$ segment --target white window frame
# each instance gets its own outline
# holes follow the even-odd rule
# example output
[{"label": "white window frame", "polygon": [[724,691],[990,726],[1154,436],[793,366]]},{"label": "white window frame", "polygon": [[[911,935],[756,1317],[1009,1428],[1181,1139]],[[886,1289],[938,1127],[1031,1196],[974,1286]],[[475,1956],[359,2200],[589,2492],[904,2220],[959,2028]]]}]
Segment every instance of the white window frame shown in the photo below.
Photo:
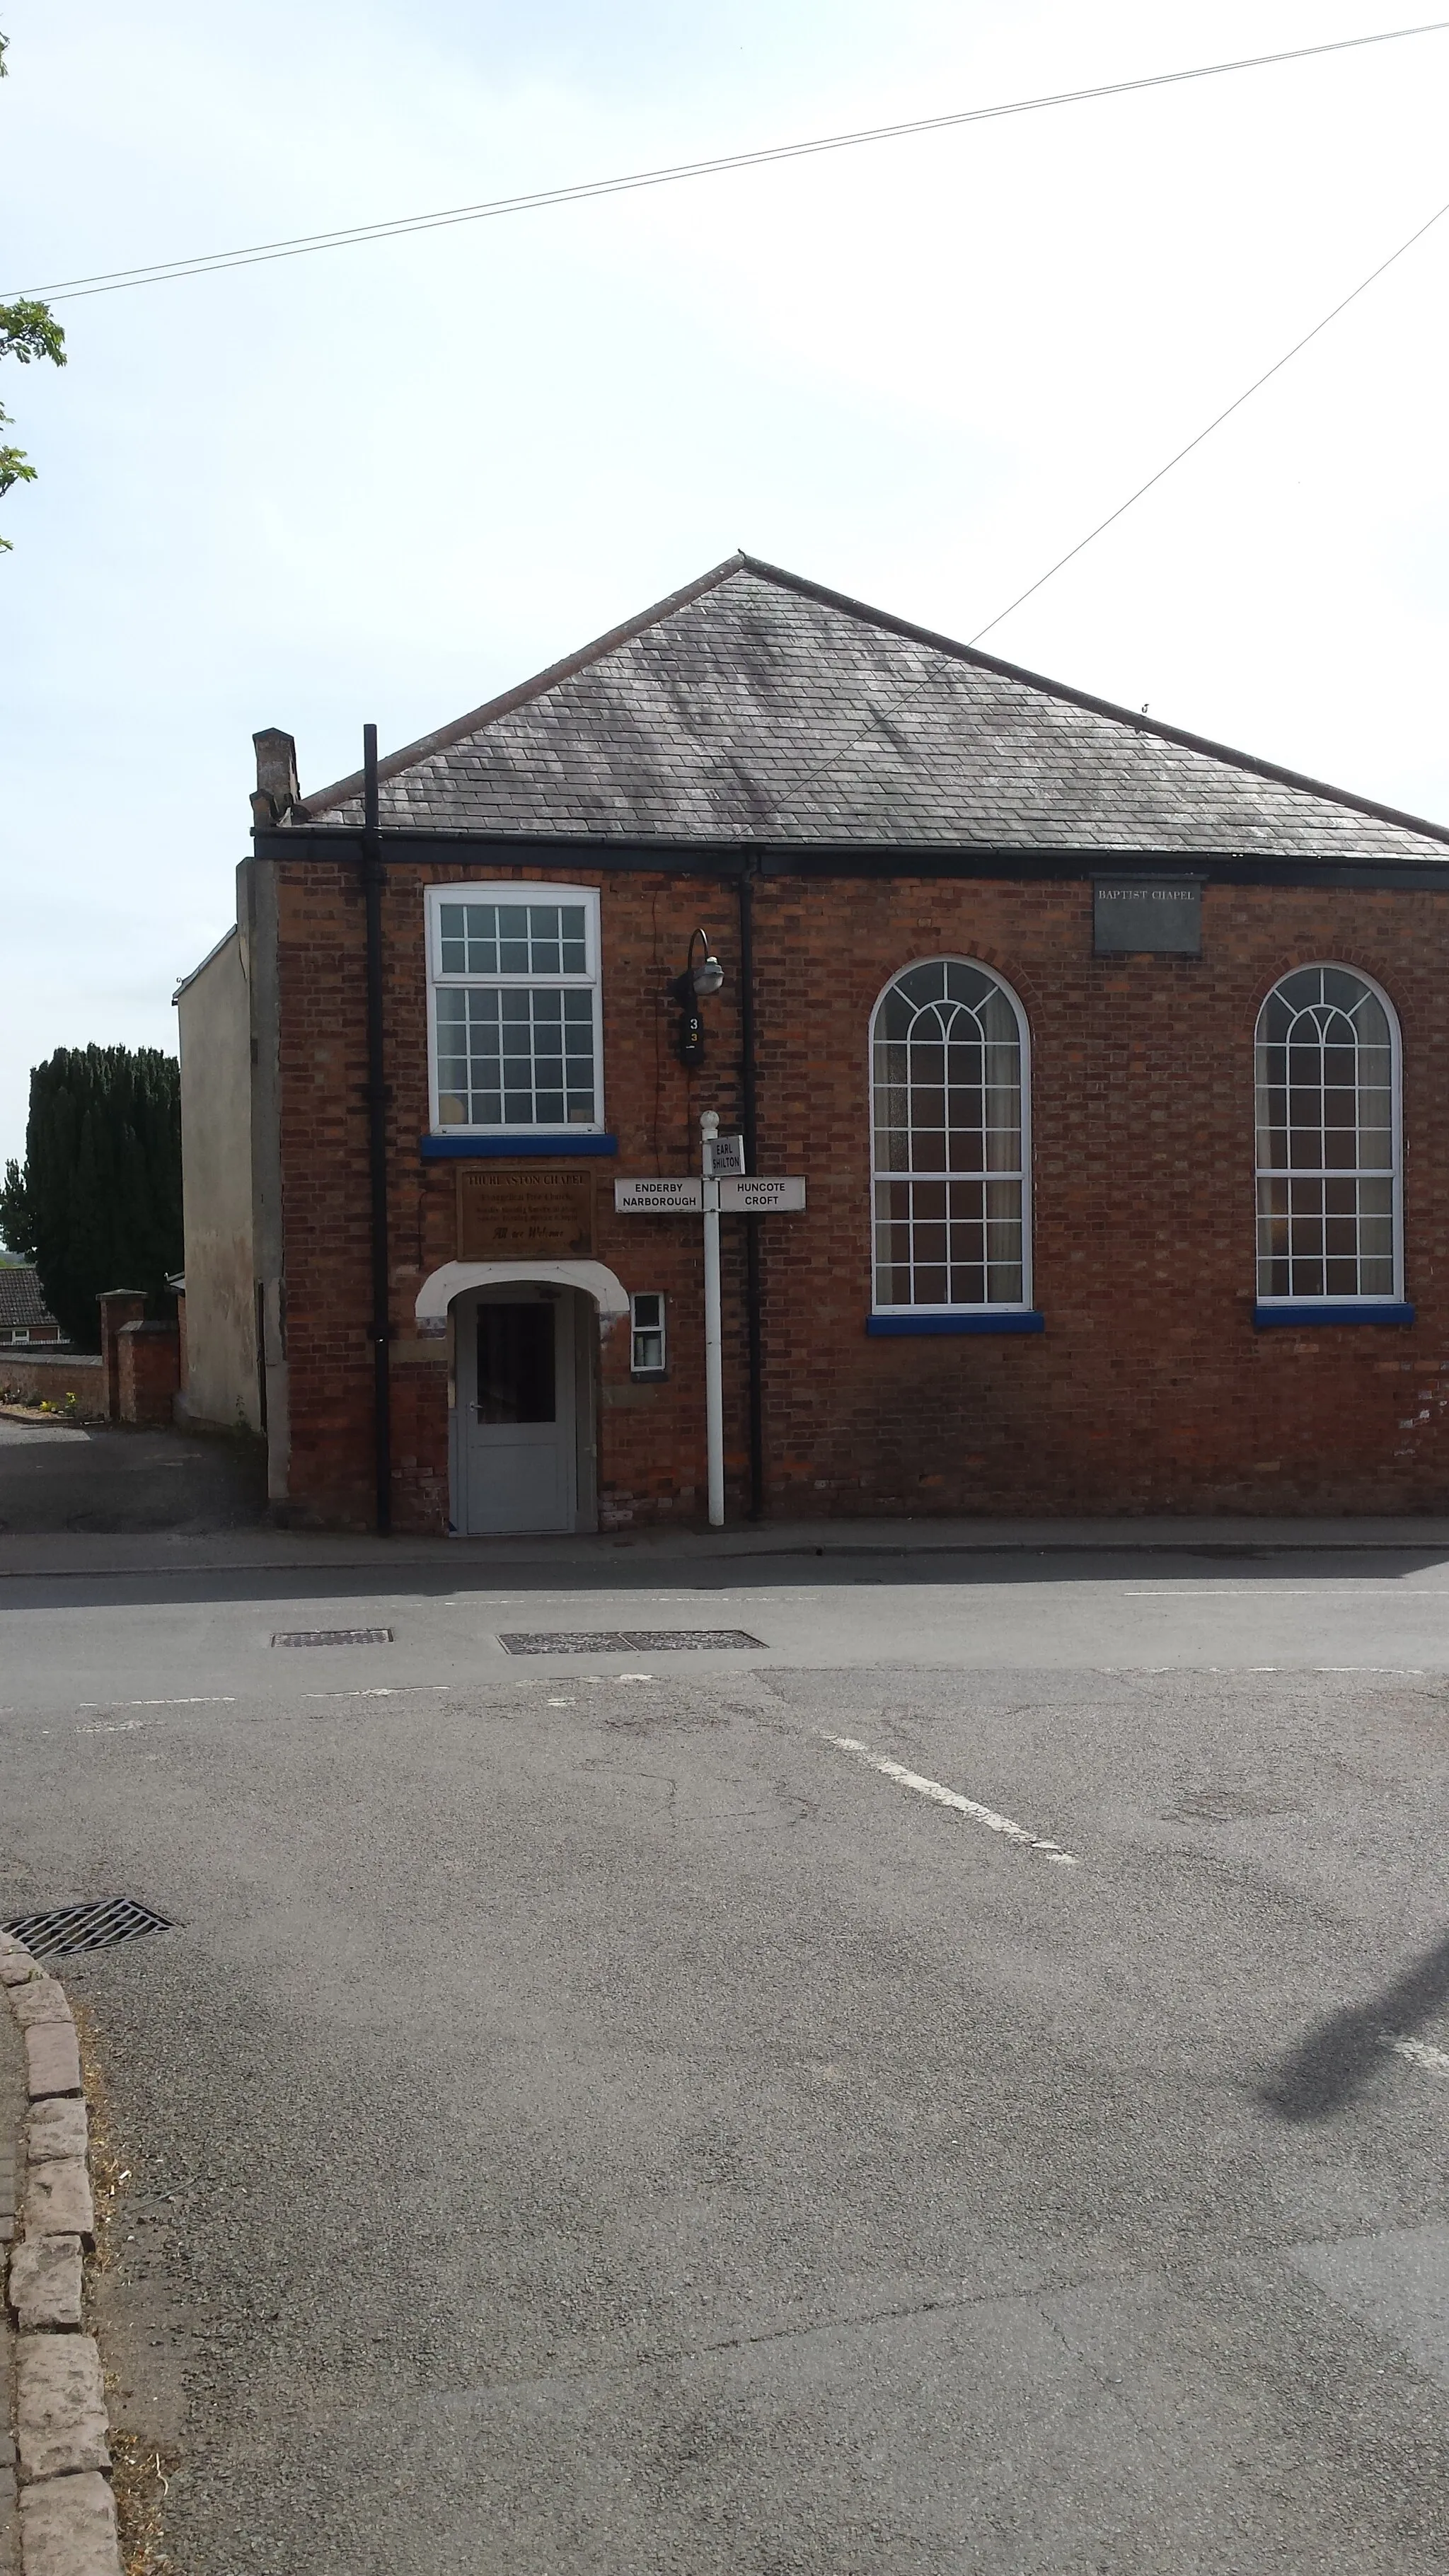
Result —
[{"label": "white window frame", "polygon": [[[1033,1226],[1030,1027],[1022,1001],[1004,976],[983,960],[958,952],[937,952],[908,960],[894,970],[878,994],[869,1015],[867,1038],[867,1095],[870,1142],[870,1203],[871,1312],[883,1316],[968,1316],[999,1317],[1033,1312]],[[877,1181],[925,1177],[883,1170],[878,1166],[875,1082],[876,1023],[883,1004],[900,979],[919,967],[961,965],[987,977],[1009,1001],[1016,1019],[1020,1051],[1021,1159],[1019,1171],[984,1175],[989,1179],[1020,1180],[1022,1195],[1022,1296],[1019,1302],[986,1302],[968,1305],[882,1302],[877,1295]],[[953,1173],[948,1179],[973,1179],[974,1175]]]},{"label": "white window frame", "polygon": [[[424,888],[427,967],[427,1027],[430,1131],[440,1137],[493,1136],[558,1137],[562,1149],[568,1139],[605,1133],[600,904],[599,889],[544,880],[469,880]],[[548,1125],[441,1123],[439,1111],[437,993],[441,989],[525,989],[592,990],[596,1114],[593,1120]],[[444,974],[441,963],[441,908],[471,901],[501,904],[573,904],[584,908],[587,968],[584,974],[540,975],[532,972],[490,975]]]},{"label": "white window frame", "polygon": [[[1366,1308],[1406,1302],[1403,1201],[1402,1042],[1398,1012],[1385,988],[1367,970],[1342,958],[1315,956],[1300,961],[1276,976],[1259,1001],[1253,1028],[1254,1162],[1253,1225],[1253,1273],[1255,1304],[1264,1308],[1326,1307],[1358,1305]],[[1294,1177],[1293,1166],[1284,1174],[1276,1166],[1263,1166],[1258,1159],[1258,1046],[1263,1015],[1271,998],[1300,972],[1337,971],[1354,977],[1377,998],[1384,1010],[1390,1034],[1391,1074],[1391,1157],[1390,1166],[1394,1287],[1390,1295],[1324,1291],[1320,1296],[1295,1292],[1265,1297],[1259,1288],[1258,1185],[1263,1178]],[[1366,1173],[1357,1165],[1352,1172],[1302,1172],[1304,1178],[1383,1178],[1383,1167]]]}]

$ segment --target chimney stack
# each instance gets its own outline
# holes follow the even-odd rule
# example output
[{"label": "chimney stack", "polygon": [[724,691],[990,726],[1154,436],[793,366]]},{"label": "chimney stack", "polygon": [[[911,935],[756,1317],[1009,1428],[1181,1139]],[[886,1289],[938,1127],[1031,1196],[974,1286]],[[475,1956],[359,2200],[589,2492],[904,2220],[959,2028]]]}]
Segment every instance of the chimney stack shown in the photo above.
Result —
[{"label": "chimney stack", "polygon": [[256,757],[256,790],[251,800],[255,825],[264,830],[285,819],[301,803],[294,737],[271,727],[253,734]]}]

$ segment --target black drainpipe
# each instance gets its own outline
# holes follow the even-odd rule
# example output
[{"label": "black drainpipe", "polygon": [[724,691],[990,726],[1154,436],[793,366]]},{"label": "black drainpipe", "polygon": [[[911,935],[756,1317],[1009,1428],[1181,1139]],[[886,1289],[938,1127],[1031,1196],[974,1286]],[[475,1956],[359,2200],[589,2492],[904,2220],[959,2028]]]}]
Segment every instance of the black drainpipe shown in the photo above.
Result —
[{"label": "black drainpipe", "polygon": [[385,879],[380,832],[376,725],[364,725],[364,828],[361,847],[366,929],[367,1033],[372,1304],[371,1337],[374,1357],[374,1441],[377,1532],[386,1536],[391,1528],[389,1251],[387,1191],[387,1097],[384,1080],[384,1035],[382,901]]},{"label": "black drainpipe", "polygon": [[[749,1519],[760,1522],[764,1515],[764,1475],[762,1306],[759,1216],[745,1217],[750,1487]],[[757,1073],[753,941],[753,910],[754,868],[748,864],[738,880],[742,1055],[742,1124],[746,1169],[753,1177],[757,1172]]]}]

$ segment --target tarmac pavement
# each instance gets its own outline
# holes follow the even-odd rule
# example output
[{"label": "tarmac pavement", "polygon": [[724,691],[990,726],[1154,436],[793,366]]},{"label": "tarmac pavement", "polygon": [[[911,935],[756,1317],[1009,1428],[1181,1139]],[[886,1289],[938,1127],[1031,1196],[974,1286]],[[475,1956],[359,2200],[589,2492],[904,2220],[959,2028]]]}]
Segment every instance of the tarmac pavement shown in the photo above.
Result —
[{"label": "tarmac pavement", "polygon": [[[1320,1531],[1311,1553],[1262,1524],[1242,1559],[1113,1543],[940,1554],[785,1556],[762,1547],[358,1552],[236,1533],[204,1563],[97,1564],[98,1539],[51,1539],[48,1568],[0,1541],[0,1872],[6,1911],[118,1892],[152,1903],[176,1928],[66,1969],[95,2023],[133,2179],[106,2294],[119,2424],[179,2450],[167,2545],[191,2576],[634,2576],[1135,2576],[1441,2570],[1449,2549],[1449,1921],[1449,1553],[1441,1530]],[[506,1655],[500,1633],[747,1629],[763,1648]],[[276,1648],[276,1632],[390,1626],[390,1644]]]}]

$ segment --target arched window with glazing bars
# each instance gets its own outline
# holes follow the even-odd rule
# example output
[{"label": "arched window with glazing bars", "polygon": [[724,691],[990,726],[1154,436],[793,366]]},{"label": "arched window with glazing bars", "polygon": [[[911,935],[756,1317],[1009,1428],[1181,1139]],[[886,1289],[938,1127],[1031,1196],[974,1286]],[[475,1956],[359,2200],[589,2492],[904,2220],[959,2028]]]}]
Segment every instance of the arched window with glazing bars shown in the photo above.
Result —
[{"label": "arched window with glazing bars", "polygon": [[874,1301],[876,1313],[1026,1309],[1030,1304],[1028,1047],[1025,1017],[1014,993],[990,970],[965,960],[936,959],[912,965],[893,980],[877,1003],[872,1022]]},{"label": "arched window with glazing bars", "polygon": [[1256,1033],[1257,1129],[1257,1293],[1259,1303],[1396,1301],[1403,1298],[1400,1184],[1400,1043],[1396,1017],[1385,995],[1358,971],[1331,964],[1302,967],[1280,980],[1261,1006]]}]

